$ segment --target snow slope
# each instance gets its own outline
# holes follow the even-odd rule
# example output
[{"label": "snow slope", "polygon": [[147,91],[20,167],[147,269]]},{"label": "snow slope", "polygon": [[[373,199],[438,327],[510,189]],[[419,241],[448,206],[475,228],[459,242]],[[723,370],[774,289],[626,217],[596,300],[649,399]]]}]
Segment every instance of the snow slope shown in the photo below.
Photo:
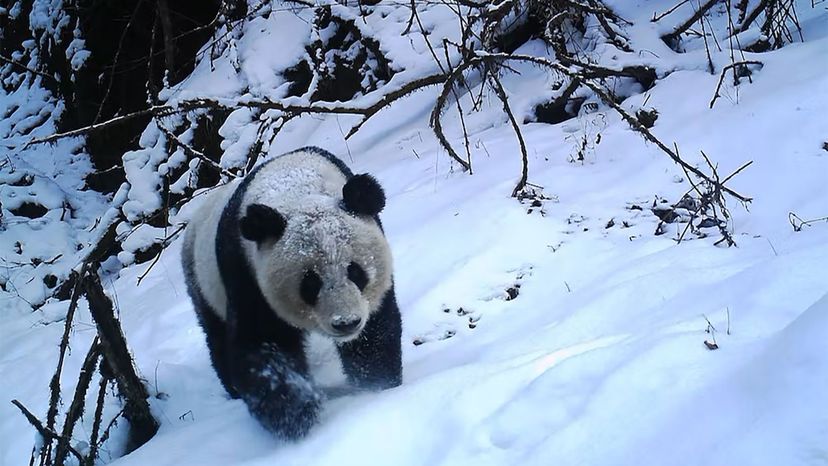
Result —
[{"label": "snow slope", "polygon": [[[806,219],[828,215],[828,121],[823,117],[828,104],[828,12],[799,1],[806,41],[758,56],[765,66],[739,88],[738,101],[731,87],[712,110],[707,107],[718,77],[688,65],[693,57],[674,57],[678,68],[647,93],[624,101],[624,108],[637,109],[645,99],[661,113],[653,132],[666,141],[675,141],[687,158],[703,166],[699,149],[711,157],[724,175],[751,159],[755,163],[731,182],[734,189],[753,198],[749,212],[733,202],[735,248],[714,247],[716,236],[677,243],[678,225],[659,237],[653,234],[659,220],[647,208],[657,196],[675,201],[690,187],[680,169],[607,110],[558,125],[528,124],[523,128],[530,151],[530,180],[551,198],[536,208],[508,198],[520,168],[516,142],[497,107],[470,120],[475,168],[473,177],[452,168],[425,125],[437,89],[418,93],[386,110],[345,144],[336,119],[314,119],[284,130],[271,154],[314,142],[339,154],[358,172],[370,171],[385,185],[389,202],[382,218],[395,256],[396,282],[404,323],[404,385],[386,392],[347,397],[330,402],[318,427],[303,441],[288,445],[275,440],[251,418],[240,400],[228,400],[210,366],[205,344],[185,291],[178,259],[180,243],[173,244],[138,287],[135,282],[148,265],[130,267],[110,284],[137,364],[153,395],[152,406],[163,425],[154,440],[113,464],[457,465],[550,464],[581,465],[828,465],[828,290],[828,224],[822,222],[794,233],[787,219],[791,210]],[[18,398],[37,414],[45,411],[64,305],[52,304],[35,314],[17,314],[0,329],[0,399]],[[5,401],[0,404],[0,465],[26,463],[34,435],[25,420]],[[527,96],[550,78],[532,67],[517,67],[523,73],[504,82],[512,95]],[[66,374],[75,374],[94,331],[83,308]],[[603,140],[589,150],[584,163],[570,163],[579,135],[599,131]],[[655,33],[644,19],[633,33],[648,41]],[[654,2],[643,18],[671,2]],[[720,349],[709,351],[703,342],[715,338]],[[726,54],[717,54],[716,64],[727,64]],[[115,449],[124,429],[115,430]],[[517,283],[519,295],[507,299]]]}]

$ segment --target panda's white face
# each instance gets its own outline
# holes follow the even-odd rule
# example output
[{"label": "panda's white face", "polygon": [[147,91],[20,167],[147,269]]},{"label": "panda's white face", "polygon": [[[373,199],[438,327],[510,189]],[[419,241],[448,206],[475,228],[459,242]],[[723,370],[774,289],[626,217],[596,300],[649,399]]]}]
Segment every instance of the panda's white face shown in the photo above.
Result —
[{"label": "panda's white face", "polygon": [[378,309],[385,294],[391,286],[392,267],[390,249],[382,232],[372,218],[349,213],[334,205],[318,204],[314,206],[308,209],[283,215],[264,211],[260,221],[266,224],[279,223],[281,218],[282,235],[257,237],[245,246],[252,263],[257,282],[267,302],[283,320],[298,328],[319,332],[344,342],[358,336],[373,310]]}]

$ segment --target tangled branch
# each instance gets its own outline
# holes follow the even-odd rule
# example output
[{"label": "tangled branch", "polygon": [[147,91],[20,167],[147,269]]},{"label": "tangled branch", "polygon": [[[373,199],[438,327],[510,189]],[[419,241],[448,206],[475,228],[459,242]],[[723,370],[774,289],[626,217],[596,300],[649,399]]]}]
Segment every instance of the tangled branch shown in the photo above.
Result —
[{"label": "tangled branch", "polygon": [[[456,68],[445,85],[432,114],[432,125],[439,127],[439,113],[447,97],[449,87],[467,68],[485,63],[495,66],[505,61],[521,61],[535,64],[567,76],[573,80],[577,80],[596,94],[603,101],[619,114],[631,127],[635,131],[642,135],[646,140],[654,144],[672,160],[684,169],[704,181],[718,186],[716,180],[682,159],[677,152],[670,148],[660,140],[633,115],[620,106],[610,94],[600,86],[590,81],[586,76],[590,76],[590,72],[597,71],[595,66],[583,64],[581,70],[573,70],[561,64],[542,57],[512,54],[495,53],[474,56],[462,65]],[[749,203],[752,199],[722,185],[720,189],[743,203]],[[458,163],[464,164],[449,146],[448,151]],[[445,148],[448,143],[443,136],[441,140]],[[571,58],[572,63],[578,66],[582,65]],[[613,71],[605,68],[600,68],[605,72]]]}]

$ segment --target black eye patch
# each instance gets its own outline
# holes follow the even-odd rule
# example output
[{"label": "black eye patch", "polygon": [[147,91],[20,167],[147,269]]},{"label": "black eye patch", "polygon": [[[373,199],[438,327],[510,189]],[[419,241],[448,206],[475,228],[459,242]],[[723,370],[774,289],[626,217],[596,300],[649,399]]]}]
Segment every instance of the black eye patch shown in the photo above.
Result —
[{"label": "black eye patch", "polygon": [[262,204],[252,204],[247,207],[245,216],[240,219],[240,230],[243,238],[260,244],[260,243],[266,240],[278,241],[283,234],[287,224],[286,218],[273,208]]},{"label": "black eye patch", "polygon": [[317,302],[322,285],[322,281],[318,274],[312,270],[308,270],[304,275],[300,285],[300,297],[309,305],[314,306]]},{"label": "black eye patch", "polygon": [[358,287],[360,291],[363,291],[366,286],[368,282],[368,278],[363,268],[356,263],[352,261],[347,268],[348,278]]}]

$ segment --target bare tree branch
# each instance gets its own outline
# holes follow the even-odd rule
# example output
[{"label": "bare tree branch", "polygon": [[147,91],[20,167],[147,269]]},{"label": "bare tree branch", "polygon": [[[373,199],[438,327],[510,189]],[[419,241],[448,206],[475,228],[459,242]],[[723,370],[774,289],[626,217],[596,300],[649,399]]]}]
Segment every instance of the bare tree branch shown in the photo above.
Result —
[{"label": "bare tree branch", "polygon": [[717,85],[715,89],[714,95],[709,104],[709,108],[712,109],[716,101],[720,96],[721,87],[725,78],[726,73],[728,70],[739,66],[756,65],[762,66],[764,64],[762,62],[753,60],[747,60],[729,64],[722,69]]},{"label": "bare tree branch", "polygon": [[381,110],[400,98],[422,88],[441,83],[445,80],[445,74],[440,73],[414,80],[380,97],[373,104],[363,107],[343,106],[337,103],[324,102],[310,105],[301,105],[289,104],[268,100],[225,100],[202,98],[182,101],[168,105],[158,105],[123,115],[101,122],[61,133],[57,133],[41,138],[34,138],[21,145],[24,149],[37,144],[51,143],[60,139],[79,136],[116,126],[138,118],[150,116],[160,117],[183,113],[198,109],[219,109],[232,110],[238,108],[249,108],[263,111],[274,110],[286,113],[305,114],[350,114],[363,116],[363,120],[353,129],[349,132],[346,138],[351,136],[369,119]]},{"label": "bare tree branch", "polygon": [[521,176],[512,193],[512,197],[517,197],[520,192],[525,188],[528,178],[528,155],[524,139],[519,125],[514,116],[509,104],[509,100],[505,90],[496,73],[491,73],[490,78],[492,86],[502,103],[504,111],[507,115],[511,123],[519,143],[521,154],[522,167]]},{"label": "bare tree branch", "polygon": [[130,452],[142,445],[156,434],[159,424],[151,414],[147,400],[149,396],[146,388],[136,373],[119,321],[116,317],[112,302],[104,292],[98,273],[90,270],[82,278],[91,314],[96,324],[101,341],[102,351],[118,385],[120,394],[124,397],[124,413],[130,424],[130,430],[127,451]]},{"label": "bare tree branch", "polygon": [[223,168],[217,163],[210,159],[203,153],[195,149],[191,146],[183,142],[171,131],[162,125],[160,121],[156,121],[156,126],[166,135],[169,142],[173,145],[180,148],[189,156],[193,158],[196,158],[205,163],[223,175],[229,178],[236,178],[237,175]]},{"label": "bare tree branch", "polygon": [[661,39],[668,44],[674,44],[680,36],[680,35],[686,31],[708,11],[717,3],[718,3],[722,0],[708,0],[707,2],[700,6],[698,10],[689,18],[678,26],[671,32],[662,36]]},{"label": "bare tree branch", "polygon": [[444,82],[447,76],[442,73],[436,74],[417,79],[406,84],[382,96],[377,102],[370,106],[360,109],[354,109],[350,112],[339,112],[342,113],[351,113],[363,115],[363,120],[349,131],[346,136],[347,139],[354,135],[366,121],[375,115],[381,110],[400,98],[405,96],[413,92],[429,86],[436,85]]},{"label": "bare tree branch", "polygon": [[738,34],[747,30],[750,26],[758,17],[761,12],[764,11],[768,4],[768,0],[760,0],[758,4],[747,14],[742,22],[733,29],[732,33],[733,35]]},{"label": "bare tree branch", "polygon": [[[637,118],[621,107],[604,89],[588,80],[583,80],[582,84],[590,89],[608,105],[614,109],[635,131],[640,133],[644,138],[657,146],[675,162],[703,180],[713,183],[716,181],[695,167],[689,164],[682,159],[671,149],[664,144],[639,122]],[[525,55],[503,54],[489,54],[476,57],[482,60],[491,60],[495,61],[510,60],[523,61],[537,64],[562,73],[574,79],[579,77],[579,73],[571,70],[560,64],[549,60],[545,58]],[[748,203],[752,200],[722,185],[722,190],[742,202]]]},{"label": "bare tree branch", "polygon": [[1,55],[0,56],[0,61],[10,64],[21,69],[22,70],[35,75],[43,77],[54,83],[60,83],[55,77],[31,68],[21,63]]},{"label": "bare tree branch", "polygon": [[[15,405],[27,419],[29,423],[33,426],[44,439],[50,442],[54,440],[60,440],[61,436],[57,434],[54,430],[46,427],[21,403],[15,399],[10,402]],[[74,448],[68,445],[67,449],[71,453],[81,462],[83,462],[83,456]]]},{"label": "bare tree branch", "polygon": [[660,14],[654,13],[651,22],[656,22],[665,17],[669,15],[686,3],[687,3],[691,0],[683,0],[664,12]]}]

